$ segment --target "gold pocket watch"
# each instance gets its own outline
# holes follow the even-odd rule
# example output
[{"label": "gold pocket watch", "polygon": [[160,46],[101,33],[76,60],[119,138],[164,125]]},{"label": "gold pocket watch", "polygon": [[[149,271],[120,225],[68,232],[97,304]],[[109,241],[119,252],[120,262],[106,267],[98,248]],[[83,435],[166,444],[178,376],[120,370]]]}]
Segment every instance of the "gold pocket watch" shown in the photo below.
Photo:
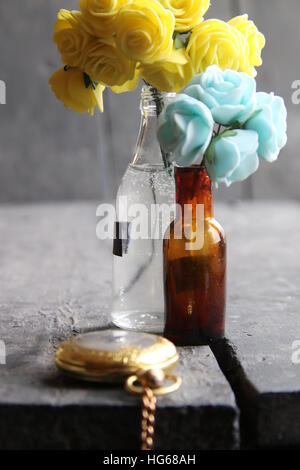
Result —
[{"label": "gold pocket watch", "polygon": [[150,334],[124,331],[116,328],[82,334],[61,343],[56,353],[55,361],[57,366],[65,373],[81,380],[108,383],[125,383],[125,389],[133,393],[142,395],[142,426],[141,437],[143,450],[149,450],[153,448],[154,425],[156,401],[156,396],[170,393],[175,391],[181,386],[181,378],[171,374],[178,362],[178,354],[173,343],[162,337]]}]

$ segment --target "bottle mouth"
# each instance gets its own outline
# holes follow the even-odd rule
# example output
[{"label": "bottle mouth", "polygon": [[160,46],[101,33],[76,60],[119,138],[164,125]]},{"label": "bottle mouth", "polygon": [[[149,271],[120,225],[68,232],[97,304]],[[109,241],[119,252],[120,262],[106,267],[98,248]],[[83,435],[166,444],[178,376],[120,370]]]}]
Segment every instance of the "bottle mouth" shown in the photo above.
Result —
[{"label": "bottle mouth", "polygon": [[149,112],[153,114],[159,115],[163,107],[171,100],[176,96],[176,93],[166,92],[162,92],[149,85],[145,85],[142,89],[141,94],[141,107],[140,105],[141,110],[145,112]]},{"label": "bottle mouth", "polygon": [[183,167],[175,165],[174,166],[174,173],[175,179],[179,181],[183,180],[188,187],[189,183],[189,182],[194,181],[199,179],[199,181],[205,180],[205,181],[210,183],[210,178],[207,172],[205,165],[201,163],[202,164],[194,164],[190,166]]},{"label": "bottle mouth", "polygon": [[204,163],[194,164],[187,166],[181,166],[175,163],[174,162],[174,166],[175,170],[182,172],[191,172],[199,170],[200,171],[202,170],[206,170],[205,164]]},{"label": "bottle mouth", "polygon": [[176,96],[176,93],[174,92],[168,92],[160,91],[150,85],[144,85],[142,88],[142,95],[141,93],[142,98],[157,98],[157,97],[161,99],[168,98],[172,98]]}]

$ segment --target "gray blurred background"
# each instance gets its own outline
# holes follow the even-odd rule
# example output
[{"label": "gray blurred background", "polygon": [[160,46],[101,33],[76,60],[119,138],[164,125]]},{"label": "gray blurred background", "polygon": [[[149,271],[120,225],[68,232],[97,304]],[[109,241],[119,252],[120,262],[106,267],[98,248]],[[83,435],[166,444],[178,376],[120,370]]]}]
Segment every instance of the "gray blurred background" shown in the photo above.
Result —
[{"label": "gray blurred background", "polygon": [[[130,160],[137,135],[139,118],[139,90],[133,94],[115,95],[109,91],[105,93],[105,113],[92,118],[87,115],[80,115],[65,109],[55,98],[48,86],[48,77],[60,64],[59,56],[51,39],[54,21],[59,8],[77,9],[77,2],[72,0],[0,0],[0,80],[5,80],[7,88],[6,105],[0,105],[0,202],[29,202],[34,201],[100,198],[111,199]],[[300,62],[299,58],[300,38],[299,26],[300,12],[300,0],[212,0],[212,5],[207,16],[227,20],[236,15],[247,12],[267,38],[267,45],[263,52],[264,66],[259,69],[258,89],[262,91],[273,91],[285,98],[289,115],[289,143],[275,164],[262,164],[258,172],[245,183],[216,191],[216,197],[221,200],[250,199],[300,199],[299,183],[300,169],[300,107],[291,103],[292,82],[300,78]]]}]

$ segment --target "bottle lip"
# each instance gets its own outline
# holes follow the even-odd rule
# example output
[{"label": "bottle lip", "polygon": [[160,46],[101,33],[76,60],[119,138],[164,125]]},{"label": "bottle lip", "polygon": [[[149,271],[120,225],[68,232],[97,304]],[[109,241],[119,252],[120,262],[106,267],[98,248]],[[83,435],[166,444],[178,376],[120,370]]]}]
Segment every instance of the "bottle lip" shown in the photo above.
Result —
[{"label": "bottle lip", "polygon": [[163,107],[171,100],[176,96],[176,93],[172,93],[162,92],[157,90],[151,86],[145,85],[142,89],[141,94],[140,109],[142,114],[146,114],[151,116],[155,116],[157,117],[160,113]]},{"label": "bottle lip", "polygon": [[211,181],[209,175],[205,166],[202,162],[201,164],[193,164],[189,166],[182,166],[174,165],[174,173],[175,179],[177,178],[180,180],[187,178],[193,177],[194,178],[196,174],[198,178],[208,180],[211,184]]},{"label": "bottle lip", "polygon": [[187,172],[192,171],[196,171],[196,170],[200,171],[204,170],[207,171],[204,163],[194,164],[187,166],[181,166],[175,163],[174,165],[175,171]]},{"label": "bottle lip", "polygon": [[157,99],[158,96],[161,99],[167,98],[171,98],[176,96],[176,93],[174,92],[166,92],[157,90],[157,89],[150,85],[144,85],[141,91],[142,99],[144,98]]}]

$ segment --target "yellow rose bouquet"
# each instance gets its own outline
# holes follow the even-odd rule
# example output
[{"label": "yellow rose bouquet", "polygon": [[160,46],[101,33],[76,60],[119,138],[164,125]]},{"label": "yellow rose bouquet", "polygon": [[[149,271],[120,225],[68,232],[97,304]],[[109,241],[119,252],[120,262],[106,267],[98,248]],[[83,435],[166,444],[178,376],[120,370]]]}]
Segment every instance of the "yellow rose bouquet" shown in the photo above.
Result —
[{"label": "yellow rose bouquet", "polygon": [[255,67],[262,65],[261,52],[265,44],[264,36],[258,31],[254,23],[245,15],[234,18],[227,22],[215,19],[204,20],[204,16],[210,5],[210,0],[79,0],[79,11],[60,10],[54,28],[53,39],[60,53],[63,67],[54,73],[49,80],[50,85],[57,98],[63,102],[65,106],[79,112],[89,112],[92,116],[96,105],[103,112],[102,92],[108,87],[117,94],[134,90],[141,79],[156,90],[163,92],[178,92],[186,86],[195,74],[203,73],[210,65],[216,65],[223,70],[230,69],[247,73],[253,77],[257,76]]}]

